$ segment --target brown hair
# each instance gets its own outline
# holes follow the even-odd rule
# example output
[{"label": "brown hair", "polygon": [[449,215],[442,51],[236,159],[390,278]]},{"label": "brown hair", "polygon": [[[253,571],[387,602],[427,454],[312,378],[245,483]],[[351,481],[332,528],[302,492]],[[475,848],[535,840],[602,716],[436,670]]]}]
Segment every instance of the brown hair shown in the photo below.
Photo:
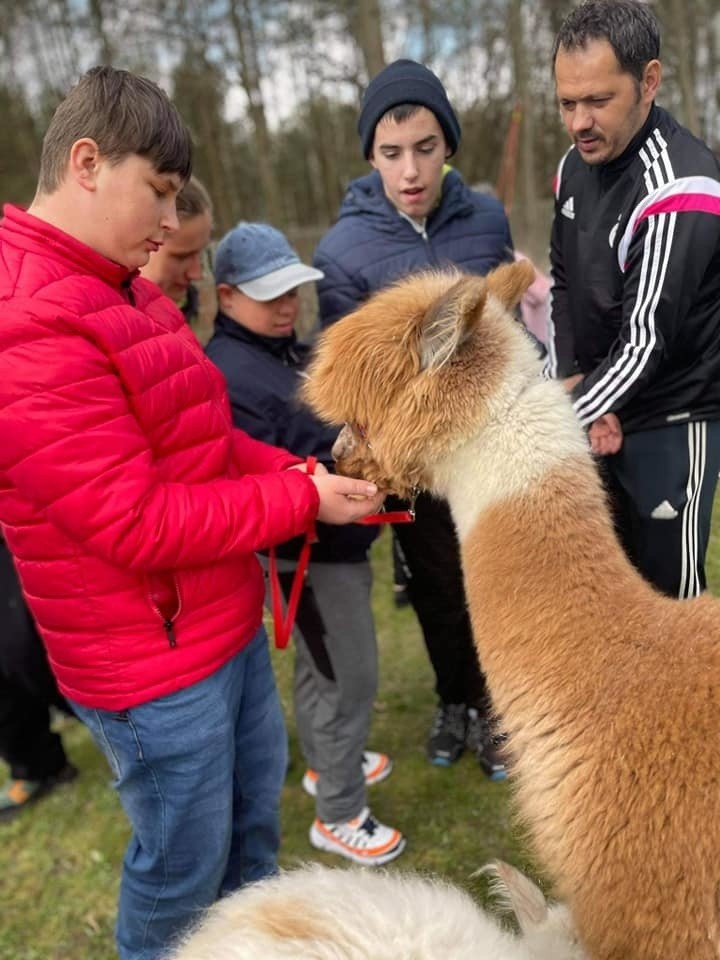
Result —
[{"label": "brown hair", "polygon": [[132,153],[149,159],[158,173],[178,173],[185,181],[190,175],[192,166],[190,133],[175,107],[162,89],[150,80],[109,66],[98,66],[89,70],[71,90],[55,111],[43,141],[38,188],[38,193],[52,193],[63,181],[72,144],[85,137],[92,138],[97,144],[101,154],[112,162],[119,162]]},{"label": "brown hair", "polygon": [[178,194],[176,200],[177,215],[180,220],[186,220],[205,213],[212,215],[212,202],[206,189],[197,177],[191,176]]}]

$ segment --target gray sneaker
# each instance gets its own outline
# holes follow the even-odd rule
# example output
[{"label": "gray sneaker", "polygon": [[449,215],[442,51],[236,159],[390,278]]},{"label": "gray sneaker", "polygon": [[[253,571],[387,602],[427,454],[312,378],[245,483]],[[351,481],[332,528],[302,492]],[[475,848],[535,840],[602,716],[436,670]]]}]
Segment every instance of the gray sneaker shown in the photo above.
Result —
[{"label": "gray sneaker", "polygon": [[501,781],[507,779],[507,772],[504,751],[507,735],[497,729],[496,720],[476,708],[469,708],[467,712],[467,728],[465,744],[468,750],[473,753],[484,772],[493,781]]},{"label": "gray sneaker", "polygon": [[431,764],[439,766],[449,766],[458,760],[465,747],[467,723],[467,709],[465,703],[444,703],[440,702],[436,710],[427,744],[427,755]]}]

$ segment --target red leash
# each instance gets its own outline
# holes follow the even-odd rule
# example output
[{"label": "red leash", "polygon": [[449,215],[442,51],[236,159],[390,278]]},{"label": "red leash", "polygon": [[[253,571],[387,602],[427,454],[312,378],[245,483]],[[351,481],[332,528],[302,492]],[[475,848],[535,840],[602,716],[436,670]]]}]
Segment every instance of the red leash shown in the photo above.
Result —
[{"label": "red leash", "polygon": [[413,523],[415,519],[415,510],[412,508],[402,511],[384,511],[379,513],[366,516],[356,521],[357,523],[366,525],[373,524]]},{"label": "red leash", "polygon": [[[271,547],[269,553],[269,569],[274,636],[276,649],[285,649],[288,645],[294,624],[307,570],[309,564],[312,544],[317,538],[314,524],[306,534],[297,563],[288,599],[286,613],[283,615],[283,597],[278,574],[275,548]],[[415,522],[414,496],[409,510],[382,512],[364,517],[356,522],[363,524],[406,523]],[[313,475],[318,459],[310,455],[306,461],[308,475]]]},{"label": "red leash", "polygon": [[[312,543],[317,539],[314,523],[307,532],[298,560],[288,600],[286,615],[283,615],[283,601],[277,568],[275,547],[271,547],[269,554],[269,564],[272,610],[275,644],[277,649],[285,649],[289,642],[296,616],[300,597],[304,583],[305,576],[309,563]],[[306,460],[307,474],[313,476],[318,459],[310,455]]]},{"label": "red leash", "polygon": [[415,505],[419,490],[417,487],[413,487],[410,494],[408,509],[399,511],[385,511],[384,508],[379,513],[366,516],[355,522],[362,524],[379,524],[410,523],[414,522],[416,517]]}]

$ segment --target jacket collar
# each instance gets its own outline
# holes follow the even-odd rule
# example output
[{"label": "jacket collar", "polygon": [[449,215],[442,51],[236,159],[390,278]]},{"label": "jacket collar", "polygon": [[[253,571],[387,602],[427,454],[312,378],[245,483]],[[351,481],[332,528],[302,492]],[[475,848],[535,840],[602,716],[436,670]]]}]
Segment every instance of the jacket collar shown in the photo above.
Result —
[{"label": "jacket collar", "polygon": [[90,273],[116,288],[128,287],[131,281],[138,273],[108,259],[90,247],[46,221],[32,215],[18,206],[6,204],[3,209],[2,231],[6,239],[30,252],[36,253],[41,256],[46,256],[51,253],[55,261],[64,261],[72,272]]},{"label": "jacket collar", "polygon": [[304,345],[299,343],[295,333],[287,337],[269,337],[258,334],[248,329],[220,311],[215,316],[215,330],[236,340],[261,349],[279,359],[288,366],[294,366],[298,364],[302,357]]},{"label": "jacket collar", "polygon": [[605,164],[601,165],[599,169],[611,176],[616,173],[621,171],[628,167],[636,157],[640,149],[660,120],[660,110],[654,103],[643,125],[631,140],[622,154]]},{"label": "jacket collar", "polygon": [[[400,215],[385,194],[380,174],[375,171],[350,183],[342,204],[339,216],[341,218],[360,214],[371,216],[380,227],[391,232],[397,231]],[[469,197],[469,191],[457,170],[451,169],[444,173],[441,190],[440,201],[427,217],[427,228],[430,232],[449,219],[472,213],[473,205]]]}]

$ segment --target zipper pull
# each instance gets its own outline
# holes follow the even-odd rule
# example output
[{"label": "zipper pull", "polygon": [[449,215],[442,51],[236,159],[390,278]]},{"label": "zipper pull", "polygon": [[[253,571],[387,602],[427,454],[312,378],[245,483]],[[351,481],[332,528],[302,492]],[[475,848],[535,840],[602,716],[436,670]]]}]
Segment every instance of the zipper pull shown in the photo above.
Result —
[{"label": "zipper pull", "polygon": [[173,624],[172,620],[164,620],[163,626],[166,632],[168,640],[168,643],[171,648],[175,648],[177,646],[177,642]]}]

